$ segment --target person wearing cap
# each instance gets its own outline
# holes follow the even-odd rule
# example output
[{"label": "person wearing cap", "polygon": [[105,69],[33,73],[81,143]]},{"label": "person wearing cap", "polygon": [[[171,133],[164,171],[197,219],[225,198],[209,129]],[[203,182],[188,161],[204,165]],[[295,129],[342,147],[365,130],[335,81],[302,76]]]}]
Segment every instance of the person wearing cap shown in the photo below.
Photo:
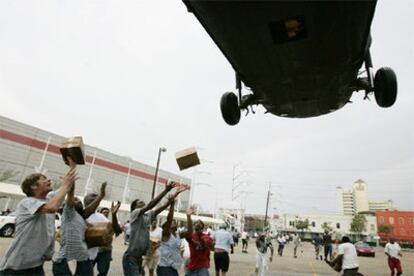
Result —
[{"label": "person wearing cap", "polygon": [[0,263],[0,276],[25,275],[44,275],[43,265],[45,261],[51,260],[54,253],[55,233],[55,215],[63,201],[66,195],[72,188],[77,179],[76,164],[70,160],[70,169],[67,174],[63,177],[63,184],[57,192],[53,192],[51,180],[42,174],[36,173],[28,175],[21,185],[21,190],[28,196],[20,201],[16,209],[16,233],[15,237]]},{"label": "person wearing cap", "polygon": [[341,266],[343,273],[344,276],[358,275],[359,265],[357,258],[357,254],[355,246],[350,241],[349,237],[345,236],[343,237],[342,238],[341,243],[338,247],[338,251],[335,257],[330,264],[334,267],[337,262],[342,262],[342,266]]},{"label": "person wearing cap", "polygon": [[[384,251],[388,258],[388,264],[391,271],[391,276],[397,275],[398,276],[402,274],[402,270],[400,258],[402,257],[401,251],[401,247],[399,245],[396,241],[394,237],[391,237],[389,242],[386,245]],[[395,275],[395,269],[397,273]]]}]

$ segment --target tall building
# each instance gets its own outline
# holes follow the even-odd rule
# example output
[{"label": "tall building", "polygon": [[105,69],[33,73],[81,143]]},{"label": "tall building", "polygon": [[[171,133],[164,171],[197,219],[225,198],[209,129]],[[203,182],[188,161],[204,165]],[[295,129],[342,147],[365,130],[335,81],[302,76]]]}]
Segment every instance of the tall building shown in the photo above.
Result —
[{"label": "tall building", "polygon": [[[0,181],[0,195],[8,195],[0,197],[0,211],[9,208],[13,211],[23,195],[19,186],[24,178],[29,174],[40,171],[47,175],[55,184],[59,185],[59,177],[65,174],[69,168],[64,163],[59,150],[59,145],[62,137],[58,135],[0,116],[0,176],[8,175],[7,180]],[[139,198],[148,203],[151,199],[155,168],[151,166],[134,160],[128,157],[118,155],[89,145],[85,145],[86,164],[77,167],[79,179],[76,183],[76,188],[75,192],[79,197],[93,191],[97,193],[102,182],[108,181],[106,201],[122,201],[121,209],[129,210],[129,204],[134,199]],[[187,178],[161,169],[158,174],[156,189],[158,194],[164,187],[168,179],[190,186],[191,180]],[[186,191],[179,196],[182,209],[187,208],[190,192]]]},{"label": "tall building", "polygon": [[390,210],[394,210],[393,203],[391,200],[387,200],[383,201],[370,201],[369,204],[369,210],[372,211],[379,211]]},{"label": "tall building", "polygon": [[340,187],[336,187],[337,209],[338,213],[342,215],[353,215],[360,212],[369,211],[381,211],[393,209],[393,205],[391,200],[383,201],[368,201],[367,188],[366,182],[358,178],[353,184],[351,189],[347,190]]}]

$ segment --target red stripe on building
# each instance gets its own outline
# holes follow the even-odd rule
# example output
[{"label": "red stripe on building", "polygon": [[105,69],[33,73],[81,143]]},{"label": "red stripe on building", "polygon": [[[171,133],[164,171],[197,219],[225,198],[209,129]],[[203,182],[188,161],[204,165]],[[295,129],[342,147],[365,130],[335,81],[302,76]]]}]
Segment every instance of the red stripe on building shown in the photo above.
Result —
[{"label": "red stripe on building", "polygon": [[[31,147],[39,149],[44,150],[46,146],[46,143],[42,141],[4,130],[0,130],[0,138]],[[107,168],[127,174],[128,172],[128,167],[98,158],[95,158],[94,166],[95,165]],[[135,169],[131,169],[130,174],[138,177],[150,180],[154,180],[154,175]],[[58,146],[49,143],[47,151],[56,154],[60,155],[60,151]],[[85,158],[85,163],[92,163],[93,157],[88,154]],[[166,184],[168,180],[165,178],[158,177],[158,182],[161,183]]]}]

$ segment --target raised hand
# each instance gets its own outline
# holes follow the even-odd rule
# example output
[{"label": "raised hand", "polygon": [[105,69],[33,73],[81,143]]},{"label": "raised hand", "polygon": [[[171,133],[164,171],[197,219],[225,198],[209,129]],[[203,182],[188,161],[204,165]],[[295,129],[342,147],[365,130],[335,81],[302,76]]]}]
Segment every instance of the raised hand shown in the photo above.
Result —
[{"label": "raised hand", "polygon": [[190,216],[195,213],[195,209],[190,207],[190,208],[187,209],[186,212],[187,215]]},{"label": "raised hand", "polygon": [[78,181],[79,177],[77,176],[77,172],[75,168],[71,168],[67,173],[62,179],[63,183],[63,185],[68,186],[72,186],[77,179]]},{"label": "raised hand", "polygon": [[116,214],[119,209],[121,205],[121,203],[122,202],[118,201],[117,202],[115,205],[113,201],[111,204],[111,213],[112,215]]},{"label": "raised hand", "polygon": [[103,182],[101,185],[100,192],[100,197],[103,198],[104,198],[106,194],[106,190],[107,182]]},{"label": "raised hand", "polygon": [[177,195],[187,190],[188,189],[184,186],[179,186],[177,190],[176,189],[176,193]]},{"label": "raised hand", "polygon": [[173,181],[169,180],[168,179],[165,189],[169,191],[173,189],[175,187],[175,183]]}]

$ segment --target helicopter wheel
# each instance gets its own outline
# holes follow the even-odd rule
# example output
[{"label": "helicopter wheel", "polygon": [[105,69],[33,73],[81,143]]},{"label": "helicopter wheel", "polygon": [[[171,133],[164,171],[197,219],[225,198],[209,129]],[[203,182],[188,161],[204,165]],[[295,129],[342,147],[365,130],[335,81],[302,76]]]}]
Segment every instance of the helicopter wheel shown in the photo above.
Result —
[{"label": "helicopter wheel", "polygon": [[220,105],[222,116],[225,122],[230,125],[236,125],[240,121],[241,113],[238,103],[238,99],[236,95],[231,92],[227,92],[223,94],[221,98]]},{"label": "helicopter wheel", "polygon": [[374,93],[377,104],[381,107],[385,108],[390,107],[395,103],[397,95],[397,80],[395,72],[391,68],[387,67],[383,67],[378,70],[375,75],[374,82]]}]

